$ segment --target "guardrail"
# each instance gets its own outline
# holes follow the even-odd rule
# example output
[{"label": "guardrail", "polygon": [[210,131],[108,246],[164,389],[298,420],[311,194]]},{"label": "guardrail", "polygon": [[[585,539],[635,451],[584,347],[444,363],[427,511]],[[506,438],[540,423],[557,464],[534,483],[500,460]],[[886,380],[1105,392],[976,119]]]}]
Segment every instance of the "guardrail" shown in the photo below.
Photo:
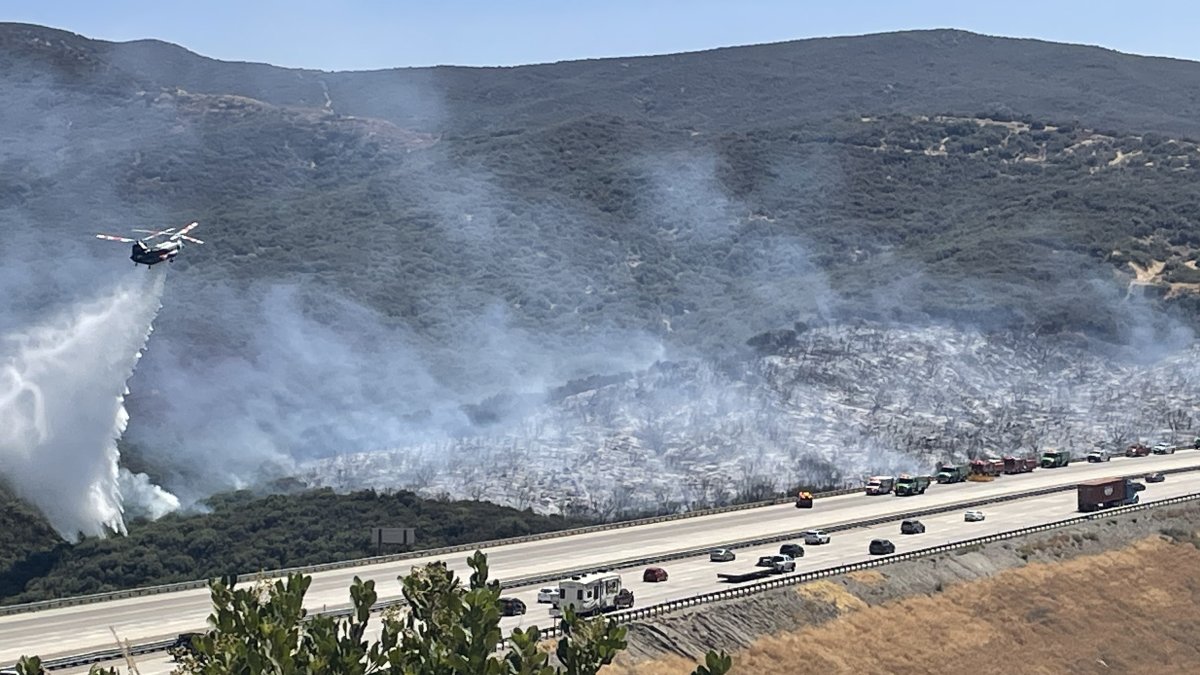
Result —
[{"label": "guardrail", "polygon": [[[502,580],[501,588],[527,587],[580,574],[646,565],[702,555],[715,548],[742,548],[762,545],[795,538],[802,530],[775,535],[622,560],[599,565]],[[822,527],[824,531],[835,532],[872,526],[905,519],[914,518],[1068,491],[1076,489],[1076,484],[1068,484],[968,501],[858,520]],[[1105,510],[1057,522],[978,538],[999,537],[1010,538],[1024,533],[1054,528],[1133,510],[1200,498],[1200,494]],[[782,581],[817,574],[825,574],[828,569],[778,578],[732,589],[671,601],[650,607],[605,615],[619,618],[626,612],[644,612],[655,608],[683,603],[712,595],[724,598],[723,594],[768,584],[778,587]],[[76,656],[64,657],[43,663],[47,670],[74,667],[120,658],[118,650],[104,650]],[[943,545],[840,567],[875,566],[930,553],[924,551],[941,550],[948,546],[961,548],[979,542],[974,542]],[[137,655],[167,649],[172,640],[143,643],[134,647]],[[391,607],[407,604],[403,598],[377,602],[370,611],[375,614]],[[342,617],[353,613],[348,607],[314,613],[309,616]],[[1200,471],[1200,466],[1160,470],[1164,475]],[[545,637],[554,637],[557,626],[542,631]],[[1145,472],[1121,476],[1130,479],[1144,476]]]},{"label": "guardrail", "polygon": [[[792,503],[795,497],[778,497],[770,500],[729,505],[681,513],[608,523],[466,544],[460,544],[408,552],[243,574],[238,575],[238,582],[251,581],[264,577],[274,578],[296,573],[309,574],[340,569],[469,551],[625,528],[763,507]],[[203,579],[150,586],[5,606],[0,606],[0,616],[166,593],[208,588],[209,580]],[[814,493],[814,499],[857,493],[863,489],[859,487]]]},{"label": "guardrail", "polygon": [[[1112,508],[1050,523],[978,537],[949,544],[938,545],[904,553],[885,556],[871,560],[786,576],[727,589],[669,601],[647,607],[624,610],[603,615],[620,623],[626,623],[646,618],[659,616],[690,607],[753,595],[779,588],[909,560],[1046,531],[1152,508],[1200,500],[1200,492],[1187,495],[1127,506]],[[558,624],[540,630],[541,638],[548,639],[561,636],[561,628]],[[508,643],[506,638],[501,641],[501,648]]]}]

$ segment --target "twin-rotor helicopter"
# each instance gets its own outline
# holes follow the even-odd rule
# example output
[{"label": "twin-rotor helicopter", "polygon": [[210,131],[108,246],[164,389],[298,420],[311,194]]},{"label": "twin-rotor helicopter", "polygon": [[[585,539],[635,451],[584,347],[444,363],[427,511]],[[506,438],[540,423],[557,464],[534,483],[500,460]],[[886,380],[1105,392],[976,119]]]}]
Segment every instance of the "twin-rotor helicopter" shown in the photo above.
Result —
[{"label": "twin-rotor helicopter", "polygon": [[[187,234],[198,226],[199,222],[193,222],[181,229],[171,228],[157,231],[133,229],[133,232],[150,234],[140,239],[103,234],[95,234],[97,238],[107,240],[133,244],[130,258],[135,265],[144,264],[148,267],[164,261],[173,262],[183,247],[185,241],[197,244],[205,243]],[[166,240],[151,244],[147,242],[166,235]]]}]

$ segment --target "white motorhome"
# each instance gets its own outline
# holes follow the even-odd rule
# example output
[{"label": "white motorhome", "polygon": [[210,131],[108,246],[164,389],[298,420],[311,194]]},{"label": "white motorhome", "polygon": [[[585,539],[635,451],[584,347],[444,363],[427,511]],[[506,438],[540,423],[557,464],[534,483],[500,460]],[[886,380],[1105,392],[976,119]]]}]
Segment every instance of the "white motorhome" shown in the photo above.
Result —
[{"label": "white motorhome", "polygon": [[558,595],[553,601],[550,614],[555,617],[561,616],[567,607],[571,607],[577,615],[584,616],[616,609],[621,609],[633,606],[633,593],[622,586],[621,576],[613,573],[598,573],[574,577],[560,581]]}]

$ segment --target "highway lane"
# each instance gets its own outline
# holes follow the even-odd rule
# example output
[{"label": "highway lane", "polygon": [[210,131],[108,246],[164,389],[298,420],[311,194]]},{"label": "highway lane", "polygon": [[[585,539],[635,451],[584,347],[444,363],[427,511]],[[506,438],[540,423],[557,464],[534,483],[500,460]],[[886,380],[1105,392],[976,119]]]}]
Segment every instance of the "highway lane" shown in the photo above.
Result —
[{"label": "highway lane", "polygon": [[[988,518],[982,522],[964,522],[962,509],[921,518],[927,529],[926,533],[918,535],[900,535],[898,520],[884,524],[833,533],[830,545],[805,546],[805,556],[797,560],[797,573],[872,559],[866,546],[873,537],[891,539],[899,553],[1079,516],[1074,491],[990,505],[982,509]],[[668,582],[648,583],[641,581],[642,567],[613,570],[622,575],[623,583],[634,591],[638,608],[666,601],[737,586],[716,580],[718,572],[738,572],[751,569],[759,556],[778,553],[779,544],[737,549],[738,560],[727,563],[711,563],[704,555],[661,564],[671,574]],[[549,605],[536,603],[537,586],[506,590],[504,594],[523,599],[529,608],[527,615],[502,619],[502,626],[506,634],[518,626],[552,626],[556,622],[549,615]],[[1200,490],[1200,474],[1169,475],[1165,483],[1147,485],[1141,496],[1144,502],[1188,494]],[[164,654],[139,658],[139,671],[145,675],[170,672],[173,663]],[[64,673],[87,673],[87,667],[57,671]]]},{"label": "highway lane", "polygon": [[[998,478],[995,482],[931,486],[927,494],[906,498],[856,494],[820,499],[813,510],[799,510],[787,504],[497,547],[487,550],[493,578],[505,579],[567,570],[582,566],[601,565],[623,559],[717,545],[731,541],[771,535],[1000,495],[1123,473],[1200,466],[1200,453],[1184,450],[1174,455],[1116,459],[1106,464],[1074,464],[1069,467]],[[210,609],[207,590],[196,590],[127,599],[0,617],[0,664],[12,663],[21,654],[38,653],[45,658],[88,652],[112,647],[111,625],[125,639],[140,643],[203,627]],[[415,559],[316,573],[305,604],[312,610],[341,607],[348,603],[348,587],[354,575],[376,579],[381,599],[399,598],[397,576],[436,557]],[[465,552],[446,560],[454,570],[466,573]]]}]

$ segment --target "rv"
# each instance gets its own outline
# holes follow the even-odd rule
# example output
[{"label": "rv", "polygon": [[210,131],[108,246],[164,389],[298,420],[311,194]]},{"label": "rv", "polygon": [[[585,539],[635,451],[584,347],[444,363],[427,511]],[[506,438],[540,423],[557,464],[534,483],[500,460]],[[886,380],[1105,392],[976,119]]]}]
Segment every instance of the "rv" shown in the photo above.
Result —
[{"label": "rv", "polygon": [[567,607],[571,607],[577,616],[588,616],[612,610],[632,607],[634,600],[633,592],[623,587],[620,575],[612,573],[598,573],[573,577],[560,581],[558,595],[553,601],[550,613],[553,617],[560,617]]}]

